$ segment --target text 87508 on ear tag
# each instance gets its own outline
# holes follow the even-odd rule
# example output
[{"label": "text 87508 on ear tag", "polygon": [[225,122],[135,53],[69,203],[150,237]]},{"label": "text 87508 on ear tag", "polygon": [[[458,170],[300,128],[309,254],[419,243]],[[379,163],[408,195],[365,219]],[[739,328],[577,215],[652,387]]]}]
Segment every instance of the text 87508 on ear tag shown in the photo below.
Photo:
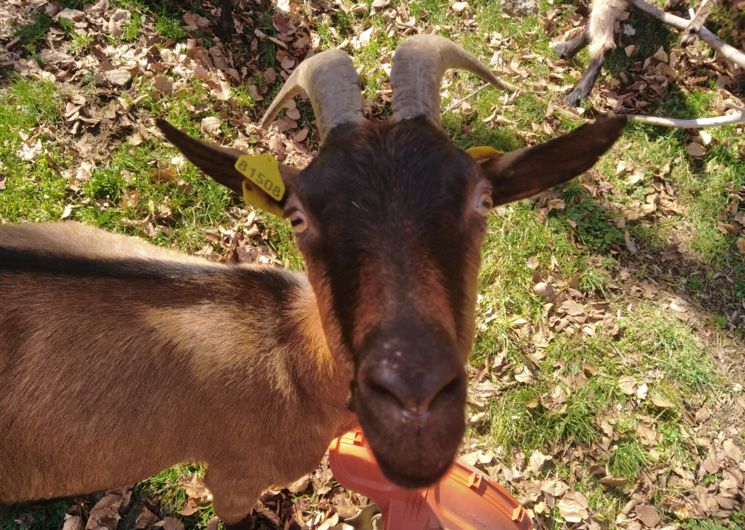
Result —
[{"label": "text 87508 on ear tag", "polygon": [[285,187],[280,175],[278,161],[269,153],[254,155],[243,155],[239,157],[235,164],[235,168],[249,180],[259,187],[276,201],[280,201],[284,195],[285,191]]}]

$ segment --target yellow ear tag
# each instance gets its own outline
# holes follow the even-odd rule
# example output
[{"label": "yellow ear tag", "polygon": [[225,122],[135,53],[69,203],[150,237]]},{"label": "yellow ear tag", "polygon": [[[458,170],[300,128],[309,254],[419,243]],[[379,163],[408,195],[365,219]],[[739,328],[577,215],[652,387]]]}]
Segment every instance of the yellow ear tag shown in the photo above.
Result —
[{"label": "yellow ear tag", "polygon": [[[278,161],[269,153],[254,155],[241,155],[235,163],[235,168],[249,181],[262,190],[273,199],[278,202],[285,196],[285,186],[280,175]],[[273,204],[260,194],[244,181],[242,186],[245,201],[252,206],[263,209],[281,216],[281,210],[278,205]]]},{"label": "yellow ear tag", "polygon": [[257,209],[260,209],[281,217],[283,216],[283,210],[275,203],[268,201],[263,195],[253,188],[254,185],[245,179],[242,182],[242,186],[244,201],[247,204]]},{"label": "yellow ear tag", "polygon": [[493,148],[489,146],[475,146],[465,150],[466,153],[474,159],[478,160],[495,156],[499,157],[503,155],[503,152]]}]

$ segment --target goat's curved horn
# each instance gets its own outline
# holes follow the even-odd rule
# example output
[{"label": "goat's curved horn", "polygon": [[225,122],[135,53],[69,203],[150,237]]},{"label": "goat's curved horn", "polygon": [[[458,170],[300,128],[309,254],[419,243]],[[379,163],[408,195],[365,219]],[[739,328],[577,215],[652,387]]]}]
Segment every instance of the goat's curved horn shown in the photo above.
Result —
[{"label": "goat's curved horn", "polygon": [[315,114],[322,142],[329,130],[337,125],[350,122],[357,123],[364,121],[363,108],[359,77],[349,56],[341,50],[335,49],[322,52],[300,63],[287,80],[266,111],[261,121],[261,127],[266,127],[286,103],[291,98],[304,91],[309,98]]},{"label": "goat's curved horn", "polygon": [[435,125],[440,126],[440,88],[442,78],[446,70],[453,68],[463,69],[471,72],[488,82],[498,87],[511,92],[516,91],[516,87],[499,79],[473,55],[444,37],[433,35],[416,35],[407,39],[396,48],[391,74],[393,116],[396,121],[422,115],[428,117]]}]

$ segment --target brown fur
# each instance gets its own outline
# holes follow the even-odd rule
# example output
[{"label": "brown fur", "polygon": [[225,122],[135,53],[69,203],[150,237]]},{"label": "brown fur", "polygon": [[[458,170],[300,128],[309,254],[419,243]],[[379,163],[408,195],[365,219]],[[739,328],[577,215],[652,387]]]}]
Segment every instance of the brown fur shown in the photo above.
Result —
[{"label": "brown fur", "polygon": [[[386,320],[394,316],[389,314],[390,308],[401,303],[395,299],[402,294],[397,292],[384,280],[386,272],[385,264],[365,264],[360,267],[360,288],[354,312],[355,324],[352,337],[352,347],[357,350],[361,349],[369,333]],[[423,258],[419,263],[419,269],[414,286],[410,293],[412,309],[418,313],[425,315],[436,325],[443,329],[451,337],[457,337],[457,331],[452,308],[446,292],[444,279],[435,266]],[[467,347],[461,350],[467,354]]]},{"label": "brown fur", "polygon": [[[322,333],[315,297],[304,276],[274,269],[211,264],[139,241],[73,223],[0,227],[0,249],[23,249],[23,256],[42,253],[55,259],[61,272],[56,273],[0,262],[0,445],[0,502],[9,503],[86,493],[139,481],[173,464],[192,460],[208,464],[206,481],[214,495],[216,513],[227,523],[236,523],[245,517],[261,490],[272,484],[287,483],[315,467],[331,439],[350,426],[354,418],[346,407],[351,370],[346,360],[333,358]],[[142,258],[147,261],[136,279],[101,273],[77,275],[64,268],[65,260],[78,260],[93,256],[102,267]],[[148,278],[149,271],[176,270],[159,278]]]}]

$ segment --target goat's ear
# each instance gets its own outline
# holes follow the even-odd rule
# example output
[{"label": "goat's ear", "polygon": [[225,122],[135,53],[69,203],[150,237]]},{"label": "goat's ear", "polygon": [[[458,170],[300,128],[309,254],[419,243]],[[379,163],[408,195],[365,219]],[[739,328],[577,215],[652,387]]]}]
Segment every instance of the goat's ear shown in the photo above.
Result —
[{"label": "goat's ear", "polygon": [[585,124],[569,133],[539,145],[520,149],[501,155],[495,151],[484,150],[483,154],[473,155],[484,175],[492,184],[494,205],[502,204],[532,196],[559,183],[567,181],[591,168],[604,153],[612,146],[622,133],[627,121],[625,115],[608,118],[602,118],[592,123]]},{"label": "goat's ear", "polygon": [[[194,138],[181,131],[163,119],[157,119],[156,124],[166,137],[184,156],[205,173],[221,184],[229,188],[240,195],[243,195],[243,187],[244,177],[235,167],[236,162],[243,153],[238,150],[221,146]],[[300,171],[292,166],[279,164],[280,175],[287,188],[289,184]],[[283,201],[278,202],[255,186],[254,193],[259,193],[267,203],[279,207]]]}]

